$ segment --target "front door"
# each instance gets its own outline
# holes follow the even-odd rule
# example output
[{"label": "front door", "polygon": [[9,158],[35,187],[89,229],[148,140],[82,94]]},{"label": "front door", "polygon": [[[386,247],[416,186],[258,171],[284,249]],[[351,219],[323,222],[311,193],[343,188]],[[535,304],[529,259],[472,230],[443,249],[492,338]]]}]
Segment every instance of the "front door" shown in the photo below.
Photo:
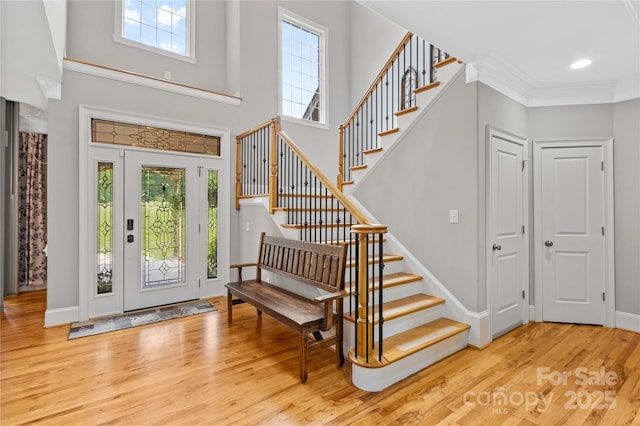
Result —
[{"label": "front door", "polygon": [[136,151],[127,151],[125,155],[124,182],[124,224],[125,228],[124,255],[124,311],[184,301],[199,298],[198,284],[200,277],[198,272],[199,245],[198,240],[200,193],[197,158],[172,154],[151,153]]},{"label": "front door", "polygon": [[541,155],[540,181],[541,201],[539,208],[541,216],[541,240],[535,242],[541,248],[543,321],[566,322],[603,325],[605,320],[605,268],[603,147],[599,146],[578,146],[574,147],[543,148]]},{"label": "front door", "polygon": [[218,179],[220,175],[220,159],[146,150],[121,150],[92,146],[93,181],[90,199],[97,200],[93,211],[88,215],[92,231],[90,247],[98,248],[94,258],[95,265],[88,273],[87,287],[89,292],[89,317],[95,317],[211,296],[221,280],[219,262],[221,254],[218,248],[219,239],[218,214]]},{"label": "front door", "polygon": [[525,173],[524,160],[526,139],[521,138],[492,129],[490,129],[489,210],[489,235],[488,239],[490,258],[488,265],[488,277],[490,289],[491,322],[492,336],[496,337],[523,323],[525,316],[526,301],[525,297],[528,269],[525,234]]}]

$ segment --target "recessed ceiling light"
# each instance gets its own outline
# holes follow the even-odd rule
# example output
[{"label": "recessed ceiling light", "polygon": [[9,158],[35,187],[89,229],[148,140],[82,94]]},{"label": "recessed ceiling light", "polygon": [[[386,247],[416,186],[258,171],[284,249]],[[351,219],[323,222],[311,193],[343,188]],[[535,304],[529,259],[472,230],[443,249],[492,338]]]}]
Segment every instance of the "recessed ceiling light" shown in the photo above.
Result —
[{"label": "recessed ceiling light", "polygon": [[583,59],[575,62],[569,67],[572,69],[578,69],[583,68],[589,66],[592,62],[591,60],[587,59]]}]

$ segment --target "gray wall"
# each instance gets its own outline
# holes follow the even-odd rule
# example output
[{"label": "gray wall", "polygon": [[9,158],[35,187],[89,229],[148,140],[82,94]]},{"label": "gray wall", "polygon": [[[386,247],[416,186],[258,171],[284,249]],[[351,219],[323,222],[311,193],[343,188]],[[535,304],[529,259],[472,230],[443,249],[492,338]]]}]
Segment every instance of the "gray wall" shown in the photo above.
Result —
[{"label": "gray wall", "polygon": [[122,69],[160,78],[164,78],[166,70],[172,72],[172,81],[181,82],[210,90],[226,92],[226,1],[199,1],[196,6],[196,65],[168,57],[113,41],[115,18],[115,2],[102,0],[90,1],[73,0],[68,2],[67,56],[97,64]]},{"label": "gray wall", "polygon": [[613,134],[614,138],[615,234],[616,310],[623,312],[640,315],[640,99],[636,99],[614,104]]},{"label": "gray wall", "polygon": [[[477,84],[465,84],[462,74],[439,99],[415,122],[415,126],[394,146],[354,192],[354,196],[380,221],[388,225],[390,231],[471,311],[481,311],[479,296],[478,241],[479,227],[478,209]],[[459,224],[449,224],[449,209],[457,209],[459,213]]]},{"label": "gray wall", "polygon": [[356,2],[350,2],[351,6],[350,34],[351,46],[351,67],[350,74],[351,84],[350,91],[351,109],[353,109],[362,98],[394,50],[408,31],[393,22]]},{"label": "gray wall", "polygon": [[[173,81],[218,91],[230,82],[243,99],[241,106],[237,107],[77,73],[66,71],[60,101],[49,101],[49,140],[50,148],[48,174],[49,188],[48,205],[48,229],[49,257],[47,310],[77,307],[79,293],[78,270],[78,149],[78,106],[83,105],[230,129],[234,146],[235,135],[275,116],[278,110],[277,98],[277,10],[278,4],[327,28],[329,32],[328,65],[328,130],[285,122],[282,127],[304,151],[330,177],[337,176],[337,126],[347,117],[349,106],[349,35],[349,3],[313,1],[288,2],[244,1],[234,4],[240,8],[227,15],[226,2],[198,2],[197,21],[198,64],[192,65],[163,56],[135,50],[113,42],[114,6],[113,1],[69,2],[68,55],[73,58],[155,76],[164,76],[164,70],[172,70]],[[244,259],[257,247],[257,237],[240,234],[245,221],[236,210],[231,211],[231,263]],[[236,69],[225,65],[226,31],[225,16],[235,17],[238,22],[229,22],[239,33],[238,75],[231,78],[225,74]],[[231,149],[231,193],[235,194],[235,150]],[[266,226],[264,221],[258,221],[252,231]]]}]

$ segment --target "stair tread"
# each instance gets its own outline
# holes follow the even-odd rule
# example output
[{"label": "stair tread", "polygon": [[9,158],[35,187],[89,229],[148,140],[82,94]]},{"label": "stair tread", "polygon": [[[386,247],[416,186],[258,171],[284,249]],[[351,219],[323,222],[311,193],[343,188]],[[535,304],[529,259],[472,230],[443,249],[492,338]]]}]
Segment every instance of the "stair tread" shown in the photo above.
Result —
[{"label": "stair tread", "polygon": [[[406,297],[383,303],[383,315],[385,322],[423,310],[425,310],[444,303],[444,299],[425,294],[415,294]],[[379,320],[378,315],[379,309],[379,305],[376,305],[372,314],[372,318],[370,318],[370,322],[377,324]],[[345,316],[345,318],[351,321],[355,320],[354,315],[350,314]]]},{"label": "stair tread", "polygon": [[379,148],[375,148],[363,151],[364,156],[365,155],[374,154],[382,151],[384,149],[381,147],[377,147]]},{"label": "stair tread", "polygon": [[[356,359],[353,355],[353,348],[350,352],[350,357],[352,361],[364,366],[373,368],[382,367],[398,361],[406,357],[436,344],[469,329],[469,325],[444,318],[439,319],[383,339],[383,353],[382,362],[379,361],[377,357],[370,357],[368,364],[363,364],[362,360]],[[377,353],[378,344],[375,344],[373,353]]]},{"label": "stair tread", "polygon": [[398,128],[395,128],[391,129],[384,131],[378,133],[378,136],[381,137],[393,134],[398,132],[401,130]]},{"label": "stair tread", "polygon": [[414,89],[414,93],[416,94],[424,92],[436,88],[434,87],[438,87],[440,84],[440,82],[439,81],[435,81],[427,85]]},{"label": "stair tread", "polygon": [[368,166],[365,164],[361,164],[363,165],[354,166],[350,167],[350,170],[353,171],[366,169]]},{"label": "stair tread", "polygon": [[[399,261],[403,259],[403,255],[389,254],[384,254],[383,257],[383,261],[384,263],[396,261]],[[351,268],[349,267],[355,266],[355,259],[348,259],[345,265],[346,268]],[[373,257],[375,256],[370,255],[368,258],[368,263],[370,264],[376,262],[377,264],[378,256]]]},{"label": "stair tread", "polygon": [[[353,238],[353,240],[345,240],[343,239],[331,241],[327,241],[326,244],[335,245],[343,245],[341,244],[347,245],[354,244],[355,246],[356,238]],[[369,240],[369,244],[376,244],[380,241],[379,237],[375,237],[375,239],[371,239]],[[385,238],[383,238],[382,242],[386,242],[388,240]]]},{"label": "stair tread", "polygon": [[413,112],[417,111],[418,107],[417,105],[415,106],[414,106],[395,112],[394,115],[399,116],[405,115]]}]

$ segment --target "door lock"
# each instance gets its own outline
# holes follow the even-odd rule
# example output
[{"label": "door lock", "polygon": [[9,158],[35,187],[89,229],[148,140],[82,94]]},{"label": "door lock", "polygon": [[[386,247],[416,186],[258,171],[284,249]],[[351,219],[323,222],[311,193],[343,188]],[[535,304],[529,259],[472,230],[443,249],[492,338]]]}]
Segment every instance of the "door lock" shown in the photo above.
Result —
[{"label": "door lock", "polygon": [[133,243],[134,241],[134,236],[132,235],[127,235],[127,242],[129,243]]},{"label": "door lock", "polygon": [[500,246],[502,245],[497,244],[493,244],[492,248],[495,252],[496,250],[500,251],[502,247]]},{"label": "door lock", "polygon": [[550,247],[554,246],[553,245],[553,242],[549,240],[548,240],[544,242],[545,246]]}]

